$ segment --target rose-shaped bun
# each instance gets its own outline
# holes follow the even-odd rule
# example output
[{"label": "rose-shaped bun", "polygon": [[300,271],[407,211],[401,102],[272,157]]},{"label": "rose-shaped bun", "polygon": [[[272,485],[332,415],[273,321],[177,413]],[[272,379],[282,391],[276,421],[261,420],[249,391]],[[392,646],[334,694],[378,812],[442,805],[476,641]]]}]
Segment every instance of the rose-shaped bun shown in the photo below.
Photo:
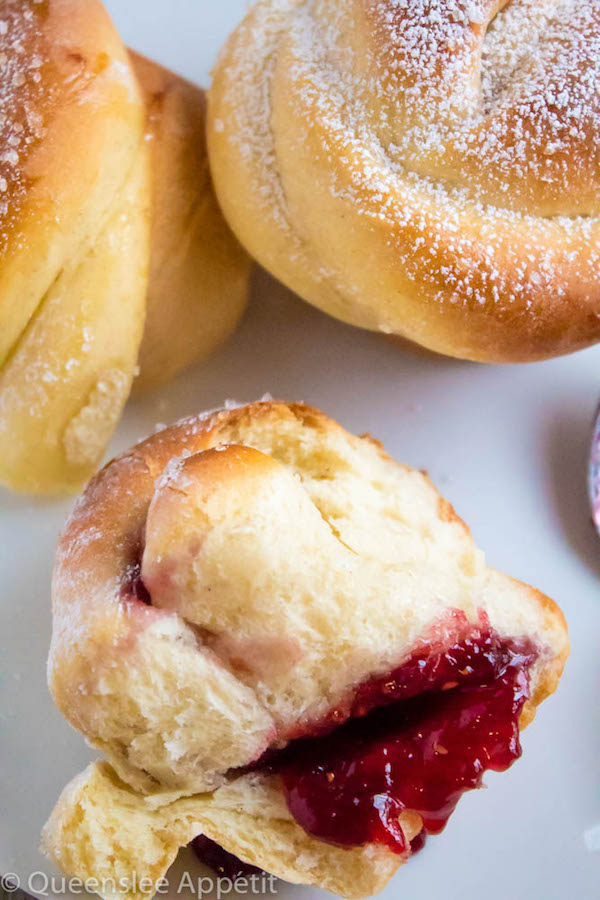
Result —
[{"label": "rose-shaped bun", "polygon": [[[50,687],[57,703],[72,724],[105,753],[110,764],[94,767],[68,787],[45,831],[45,847],[67,872],[105,877],[132,867],[155,879],[163,874],[180,845],[203,833],[243,860],[289,880],[316,884],[348,897],[377,891],[410,853],[409,842],[424,829],[433,833],[446,814],[390,795],[384,834],[377,824],[363,836],[372,804],[339,837],[330,832],[331,817],[309,824],[298,798],[314,796],[303,754],[327,754],[334,783],[341,734],[345,752],[361,752],[366,735],[353,733],[364,722],[385,741],[391,723],[402,720],[397,702],[435,697],[447,746],[438,748],[446,779],[453,763],[452,741],[463,748],[466,738],[449,733],[467,713],[448,712],[447,704],[468,702],[469,690],[483,691],[497,713],[493,733],[506,734],[511,755],[518,749],[518,727],[529,723],[537,706],[557,685],[568,650],[564,620],[556,605],[538,592],[487,567],[466,526],[423,474],[394,462],[371,437],[355,438],[321,413],[304,405],[263,402],[188,419],[151,437],[106,467],[88,486],[61,537],[53,584],[54,629],[49,664]],[[500,741],[480,754],[486,768],[507,768]],[[377,777],[377,744],[368,753]],[[428,781],[428,764],[411,778]],[[344,803],[343,791],[326,802]]]},{"label": "rose-shaped bun", "polygon": [[209,150],[218,197],[230,225],[248,250],[273,274],[311,303],[348,323],[400,336],[442,354],[489,362],[533,361],[577,350],[600,339],[600,6],[593,0],[575,0],[566,4],[541,0],[260,0],[227,42],[214,73],[209,105]]}]

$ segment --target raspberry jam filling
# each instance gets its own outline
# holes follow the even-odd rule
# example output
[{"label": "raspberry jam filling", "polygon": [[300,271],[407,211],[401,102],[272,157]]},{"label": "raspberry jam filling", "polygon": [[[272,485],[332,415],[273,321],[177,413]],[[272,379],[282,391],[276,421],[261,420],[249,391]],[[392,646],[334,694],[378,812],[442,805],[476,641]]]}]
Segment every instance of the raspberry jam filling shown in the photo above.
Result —
[{"label": "raspberry jam filling", "polygon": [[[259,761],[242,771],[261,771],[280,775],[288,807],[295,821],[314,838],[340,846],[359,846],[371,843],[381,844],[404,857],[421,849],[428,834],[440,834],[464,792],[481,786],[485,770],[504,771],[521,755],[518,720],[529,694],[529,671],[538,654],[529,639],[503,639],[492,630],[483,612],[478,625],[472,626],[462,612],[453,611],[438,636],[424,645],[389,675],[368,680],[355,689],[351,698],[309,729],[299,729],[285,749],[267,752]],[[192,849],[203,863],[233,880],[262,872],[240,860],[203,835],[192,842]],[[139,567],[133,566],[124,592],[132,599],[151,606],[151,598],[141,579]],[[400,823],[404,811],[421,816],[422,830],[409,841]]]},{"label": "raspberry jam filling", "polygon": [[[529,670],[537,654],[528,640],[503,640],[484,622],[460,640],[445,649],[424,648],[384,679],[376,678],[360,686],[350,708],[350,719],[325,736],[299,738],[257,767],[281,775],[288,807],[297,823],[314,838],[342,846],[381,843],[400,855],[421,848],[426,834],[437,834],[443,829],[463,792],[480,786],[485,770],[504,771],[521,755],[518,719],[528,695]],[[416,811],[423,820],[423,832],[409,845],[398,820],[404,810]]]}]

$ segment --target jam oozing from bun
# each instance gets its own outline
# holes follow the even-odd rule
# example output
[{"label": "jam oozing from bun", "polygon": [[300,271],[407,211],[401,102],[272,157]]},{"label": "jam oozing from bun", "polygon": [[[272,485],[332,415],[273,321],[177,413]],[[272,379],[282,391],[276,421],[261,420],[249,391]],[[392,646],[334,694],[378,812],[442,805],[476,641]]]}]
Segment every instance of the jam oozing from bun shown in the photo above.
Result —
[{"label": "jam oozing from bun", "polygon": [[385,679],[378,678],[358,688],[349,721],[324,736],[295,740],[266,765],[282,776],[287,803],[293,817],[308,833],[321,840],[345,846],[381,843],[401,855],[411,851],[398,819],[406,809],[421,815],[425,833],[436,834],[443,829],[463,792],[480,786],[485,770],[504,771],[520,756],[519,717],[528,695],[528,671],[536,656],[534,646],[527,640],[502,640],[485,623],[459,642],[435,653],[422,649]]},{"label": "jam oozing from bun", "polygon": [[[349,701],[331,712],[326,719],[303,729],[283,750],[270,751],[245,771],[262,771],[281,776],[288,808],[296,822],[309,834],[322,841],[347,847],[378,843],[403,856],[419,851],[427,835],[441,833],[464,791],[480,788],[485,770],[504,771],[521,755],[518,721],[529,692],[529,671],[538,653],[529,639],[504,639],[491,629],[484,614],[474,627],[460,611],[452,612],[444,638],[438,638],[416,650],[403,664],[385,677],[376,677],[358,686]],[[192,846],[201,861],[235,879],[253,870],[207,839],[197,839]],[[424,828],[409,842],[400,823],[405,810],[420,815]],[[139,586],[132,592],[139,597]]]},{"label": "jam oozing from bun", "polygon": [[526,695],[527,683],[523,674],[510,671],[491,685],[460,687],[447,694],[425,694],[406,702],[392,714],[389,707],[363,721],[353,720],[317,747],[302,751],[296,747],[297,759],[281,768],[287,802],[295,819],[307,832],[320,839],[343,845],[382,843],[399,853],[406,852],[406,840],[399,824],[399,817],[406,808],[422,815],[426,832],[435,834],[442,830],[463,792],[480,786],[485,769],[504,771],[520,754],[518,719]]}]

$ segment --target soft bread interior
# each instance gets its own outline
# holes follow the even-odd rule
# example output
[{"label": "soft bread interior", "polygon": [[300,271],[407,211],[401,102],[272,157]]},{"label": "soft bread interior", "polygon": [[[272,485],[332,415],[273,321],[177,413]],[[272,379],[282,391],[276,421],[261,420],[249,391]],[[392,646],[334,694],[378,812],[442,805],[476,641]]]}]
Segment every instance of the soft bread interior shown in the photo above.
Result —
[{"label": "soft bread interior", "polygon": [[[144,798],[120,782],[108,763],[93,764],[67,786],[44,829],[42,849],[57,862],[65,873],[84,879],[92,878],[105,881],[109,889],[99,892],[107,900],[116,898],[147,899],[154,891],[144,894],[132,888],[143,880],[154,884],[164,876],[179,850],[199,834],[204,834],[243,860],[289,882],[319,886],[339,896],[351,898],[369,896],[381,890],[403,859],[383,847],[372,845],[347,850],[312,839],[291,818],[275,779],[248,775],[212,793],[180,799],[155,807],[158,798]],[[418,821],[407,820],[406,832],[409,839],[421,829]],[[114,882],[118,890],[109,890]]]}]

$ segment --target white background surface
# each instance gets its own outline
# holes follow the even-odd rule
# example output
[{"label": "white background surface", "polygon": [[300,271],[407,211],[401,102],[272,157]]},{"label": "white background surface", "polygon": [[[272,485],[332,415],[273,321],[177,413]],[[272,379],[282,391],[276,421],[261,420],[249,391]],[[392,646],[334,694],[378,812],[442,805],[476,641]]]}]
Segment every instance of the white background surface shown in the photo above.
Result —
[{"label": "white background surface", "polygon": [[[570,625],[573,651],[558,694],[547,702],[523,738],[524,756],[506,775],[486,777],[490,789],[465,796],[446,831],[398,873],[384,893],[386,900],[405,898],[459,900],[592,900],[600,897],[600,855],[585,851],[583,832],[600,821],[600,546],[589,523],[585,492],[585,464],[591,419],[600,394],[600,348],[544,364],[492,368],[411,353],[383,338],[346,327],[311,309],[262,274],[255,276],[251,306],[237,334],[218,355],[149,398],[130,405],[110,450],[114,454],[161,423],[219,404],[226,398],[251,400],[268,391],[281,398],[312,401],[356,433],[368,431],[383,440],[393,456],[427,470],[469,524],[492,564],[538,586],[561,603]],[[45,660],[50,632],[49,581],[56,538],[71,503],[26,500],[0,492],[0,722],[1,766],[0,872],[15,872],[23,879],[36,870],[55,871],[37,850],[40,829],[64,785],[93,755],[53,707],[45,685]],[[110,0],[108,6],[129,44],[205,85],[217,47],[244,10],[242,0]],[[319,892],[280,885],[279,897],[310,900]]]}]

